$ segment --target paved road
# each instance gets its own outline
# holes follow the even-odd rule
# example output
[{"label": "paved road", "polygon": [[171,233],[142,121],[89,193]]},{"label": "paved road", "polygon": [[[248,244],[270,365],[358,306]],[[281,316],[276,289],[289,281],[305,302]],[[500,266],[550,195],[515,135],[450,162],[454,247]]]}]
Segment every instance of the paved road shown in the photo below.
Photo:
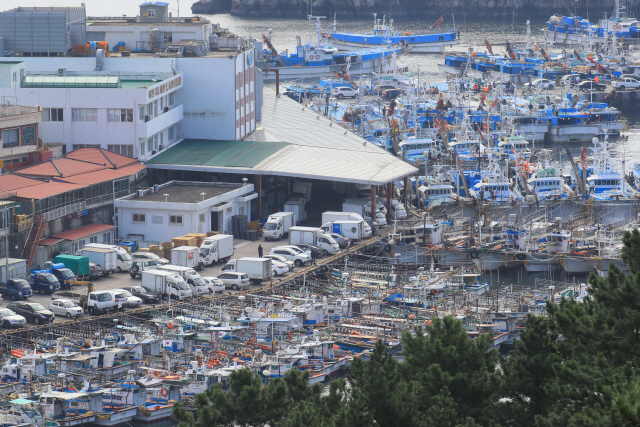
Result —
[{"label": "paved road", "polygon": [[[285,239],[278,241],[250,241],[234,239],[234,258],[249,257],[258,257],[258,244],[262,245],[265,254],[274,247],[288,243]],[[139,276],[133,280],[128,273],[116,273],[103,278],[98,279],[93,282],[95,290],[107,290],[120,288],[126,286],[138,285],[142,282]],[[198,273],[203,277],[212,276],[217,276],[225,263],[218,263],[210,267],[206,267]],[[34,302],[38,302],[47,308],[52,299],[51,295],[43,295],[36,294],[27,301]],[[82,293],[83,287],[75,285],[71,292]],[[0,302],[0,307],[6,307],[10,301],[7,300]],[[57,315],[55,322],[66,321],[67,319]],[[234,293],[238,291],[227,290],[225,293]],[[260,289],[259,285],[251,288],[254,289]],[[269,285],[266,282],[263,286]],[[292,273],[286,273],[285,276]]]}]

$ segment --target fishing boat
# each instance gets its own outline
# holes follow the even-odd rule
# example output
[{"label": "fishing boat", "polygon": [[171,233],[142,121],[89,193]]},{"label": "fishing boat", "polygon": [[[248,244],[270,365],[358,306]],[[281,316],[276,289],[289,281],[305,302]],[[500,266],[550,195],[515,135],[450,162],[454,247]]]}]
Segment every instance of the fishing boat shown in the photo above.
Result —
[{"label": "fishing boat", "polygon": [[[401,33],[394,28],[394,22],[391,18],[388,22],[385,15],[382,20],[377,19],[377,14],[374,13],[374,19],[373,32],[368,34],[346,33],[337,31],[337,22],[334,13],[333,31],[329,37],[333,46],[341,50],[352,50],[378,46],[382,46],[389,42],[395,45],[401,45],[406,48],[407,53],[443,53],[447,46],[455,45],[459,43],[456,30],[454,29],[437,32],[430,32],[415,34],[408,32]],[[429,31],[437,29],[443,22],[442,16],[434,25],[429,28]]]}]

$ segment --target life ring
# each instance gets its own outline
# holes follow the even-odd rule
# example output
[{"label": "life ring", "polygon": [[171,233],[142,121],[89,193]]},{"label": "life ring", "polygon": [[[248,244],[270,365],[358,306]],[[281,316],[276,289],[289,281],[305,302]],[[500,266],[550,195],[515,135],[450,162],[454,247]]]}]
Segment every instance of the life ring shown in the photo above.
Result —
[{"label": "life ring", "polygon": [[479,252],[474,250],[475,251],[472,251],[470,255],[471,259],[478,259],[479,257]]},{"label": "life ring", "polygon": [[613,29],[616,30],[621,30],[622,28],[622,26],[620,25],[615,24],[617,25],[613,25]]},{"label": "life ring", "polygon": [[168,389],[163,387],[160,391],[161,396],[166,398],[168,395]]},{"label": "life ring", "polygon": [[526,259],[526,255],[522,253],[518,253],[516,256],[517,259],[522,261]]}]

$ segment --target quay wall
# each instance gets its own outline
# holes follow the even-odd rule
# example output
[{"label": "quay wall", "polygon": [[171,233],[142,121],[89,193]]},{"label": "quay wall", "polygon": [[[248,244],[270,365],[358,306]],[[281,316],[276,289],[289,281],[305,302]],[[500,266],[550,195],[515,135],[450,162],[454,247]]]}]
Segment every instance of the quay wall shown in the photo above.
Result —
[{"label": "quay wall", "polygon": [[[557,0],[397,0],[318,0],[313,3],[313,14],[330,16],[336,12],[338,18],[359,18],[370,19],[373,13],[388,14],[390,9],[394,19],[407,18],[439,17],[454,14],[457,22],[462,22],[464,18],[510,18],[514,19],[547,18],[552,14],[569,15],[569,11]],[[229,13],[236,16],[259,17],[288,17],[305,18],[308,14],[308,2],[300,0],[199,0],[190,7],[193,13],[206,14]],[[602,18],[604,11],[610,17],[614,6],[614,0],[591,0],[588,4],[580,1],[577,8],[577,15],[588,17],[593,21]],[[640,6],[640,0],[629,0],[625,3],[630,11]],[[574,2],[570,2],[571,12],[573,13]]]}]

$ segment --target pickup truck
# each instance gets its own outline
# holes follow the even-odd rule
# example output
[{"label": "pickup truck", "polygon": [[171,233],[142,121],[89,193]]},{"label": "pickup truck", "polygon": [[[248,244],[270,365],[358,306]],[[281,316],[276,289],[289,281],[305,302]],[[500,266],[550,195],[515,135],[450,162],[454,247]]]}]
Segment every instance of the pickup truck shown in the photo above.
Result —
[{"label": "pickup truck", "polygon": [[0,292],[5,298],[8,297],[11,301],[27,299],[33,295],[32,290],[28,282],[24,279],[9,279],[6,283],[0,282]]},{"label": "pickup truck", "polygon": [[623,78],[619,80],[614,82],[614,85],[617,89],[624,90],[628,88],[640,88],[640,81],[633,78]]},{"label": "pickup truck", "polygon": [[56,291],[60,289],[60,284],[57,278],[51,273],[41,270],[32,271],[31,279],[29,282],[32,290],[37,292],[42,295],[47,294],[52,294]]}]

